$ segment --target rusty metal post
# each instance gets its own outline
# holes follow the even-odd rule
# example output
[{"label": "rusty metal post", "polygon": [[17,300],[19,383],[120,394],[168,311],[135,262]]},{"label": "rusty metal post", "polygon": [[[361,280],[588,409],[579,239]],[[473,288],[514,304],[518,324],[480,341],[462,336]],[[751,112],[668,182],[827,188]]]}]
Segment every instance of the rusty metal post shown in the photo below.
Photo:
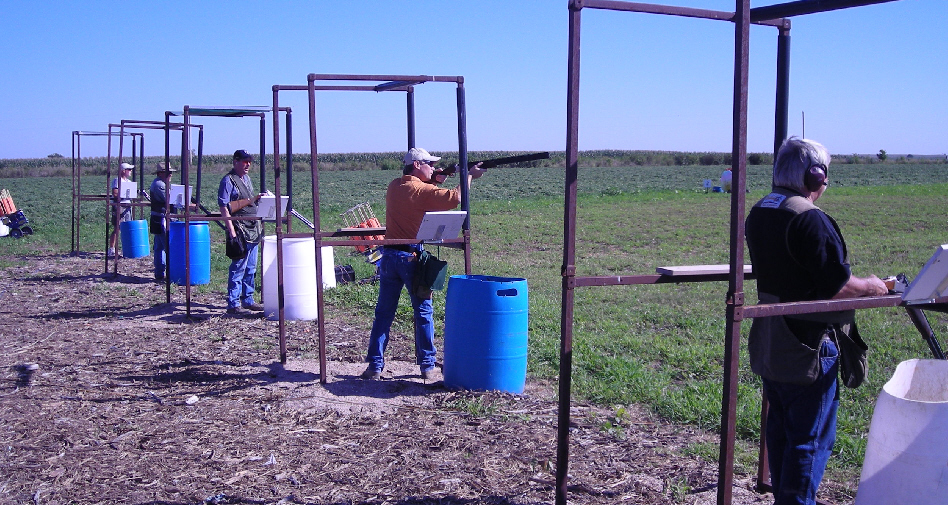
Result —
[{"label": "rusty metal post", "polygon": [[201,126],[198,131],[197,165],[197,174],[194,191],[194,197],[199,203],[201,200],[202,178],[203,180],[202,172],[203,150],[203,126]]},{"label": "rusty metal post", "polygon": [[[112,124],[108,126],[106,166],[105,192],[106,196],[105,200],[106,204],[106,216],[105,239],[106,251],[108,250],[109,242],[109,236],[111,232],[111,216],[110,212],[112,208],[110,183],[111,173],[111,155],[112,133]],[[108,253],[105,256],[105,266],[104,273],[108,274],[109,266],[109,262]],[[113,263],[113,273],[117,273],[114,262]]]},{"label": "rusty metal post", "polygon": [[571,394],[572,340],[575,279],[575,240],[578,163],[579,88],[580,74],[580,37],[582,0],[571,0],[569,7],[568,71],[567,94],[567,126],[564,215],[564,239],[563,262],[561,269],[562,279],[561,331],[560,348],[558,421],[557,430],[557,455],[555,481],[555,505],[567,505],[569,445],[569,427]]},{"label": "rusty metal post", "polygon": [[737,178],[731,199],[730,246],[730,276],[726,307],[726,327],[722,405],[717,500],[718,505],[730,505],[732,500],[734,450],[736,439],[736,424],[742,313],[744,302],[743,282],[744,278],[744,216],[746,181],[746,156],[749,52],[750,0],[735,0],[734,73],[732,135],[732,170]]},{"label": "rusty metal post", "polygon": [[416,147],[415,140],[415,115],[414,92],[414,86],[409,86],[406,93],[407,111],[407,150]]},{"label": "rusty metal post", "polygon": [[77,164],[78,146],[77,142],[78,136],[78,131],[73,131],[72,136],[72,186],[73,192],[72,196],[73,200],[72,212],[71,241],[71,255],[77,255],[77,224],[79,200],[77,181]]},{"label": "rusty metal post", "polygon": [[[286,339],[285,300],[283,265],[284,260],[282,243],[283,239],[283,233],[279,210],[281,197],[281,171],[279,165],[279,87],[273,86],[273,110],[274,178],[277,214],[276,227],[276,238],[275,242],[276,252],[277,292],[278,316],[279,321],[278,328],[278,333],[280,353],[280,361],[283,365],[287,362]],[[315,280],[319,283],[319,277]],[[260,164],[263,165],[263,159]]]},{"label": "rusty metal post", "polygon": [[469,171],[468,164],[466,120],[466,104],[463,78],[458,78],[457,87],[457,107],[458,129],[459,162],[461,197],[461,210],[467,212],[463,225],[465,274],[472,274],[472,263],[470,241],[470,196],[467,176]]},{"label": "rusty metal post", "polygon": [[[170,303],[171,294],[170,271],[170,261],[171,257],[170,252],[170,185],[166,184],[165,191],[165,216],[163,221],[164,229],[163,238],[164,242],[165,266],[164,278],[165,279],[166,303]],[[164,131],[165,135],[164,164],[170,164],[170,112],[165,111],[165,127]]]},{"label": "rusty metal post", "polygon": [[261,113],[259,117],[260,119],[259,129],[260,149],[260,159],[259,163],[260,169],[260,182],[258,192],[266,192],[266,178],[265,174],[266,172],[265,153],[266,135],[265,114]]},{"label": "rusty metal post", "polygon": [[787,138],[788,133],[789,109],[789,87],[790,65],[790,20],[785,20],[784,25],[779,28],[777,44],[776,89],[774,147],[774,158],[783,141]]},{"label": "rusty metal post", "polygon": [[310,161],[313,202],[313,220],[314,226],[313,233],[316,251],[317,279],[317,327],[320,369],[320,383],[327,384],[325,329],[324,314],[324,293],[322,281],[322,273],[319,200],[318,169],[318,159],[316,117],[315,88],[314,75],[309,74],[307,81],[311,157]]},{"label": "rusty metal post", "polygon": [[[286,163],[287,185],[286,193],[288,202],[286,207],[293,209],[293,168],[292,133],[292,110],[287,107],[285,120],[286,122],[286,155],[287,159]],[[286,223],[287,229],[287,233],[292,233],[292,220],[287,218]]]},{"label": "rusty metal post", "polygon": [[[185,222],[183,239],[186,305],[186,317],[191,318],[191,266],[190,259],[191,255],[190,238],[190,196],[187,191],[190,178],[190,140],[189,136],[190,116],[189,106],[185,106],[183,116],[184,127],[182,131],[181,154],[181,161],[182,169],[181,182],[184,187]],[[170,224],[168,233],[170,242]],[[170,270],[170,260],[168,266]],[[170,187],[168,188],[170,196]]]}]

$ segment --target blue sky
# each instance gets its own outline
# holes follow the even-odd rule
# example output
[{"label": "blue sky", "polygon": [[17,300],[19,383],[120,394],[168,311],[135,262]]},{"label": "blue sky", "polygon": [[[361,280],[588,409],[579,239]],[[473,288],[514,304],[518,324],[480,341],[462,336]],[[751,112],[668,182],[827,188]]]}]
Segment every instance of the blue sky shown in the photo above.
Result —
[{"label": "blue sky", "polygon": [[[4,70],[0,85],[0,158],[43,157],[54,152],[71,155],[71,131],[104,131],[121,120],[161,120],[165,111],[179,111],[187,106],[272,105],[272,85],[305,84],[308,73],[461,75],[465,77],[469,150],[565,150],[568,0],[334,1],[43,1],[5,0],[0,6],[0,51]],[[824,143],[832,153],[938,154],[948,152],[948,36],[943,32],[948,6],[944,0],[903,0],[890,3],[792,18],[790,134],[805,135]],[[733,66],[733,25],[727,22],[583,9],[579,149],[630,149],[708,151],[730,151]],[[371,152],[405,149],[404,93],[322,92],[317,97],[320,152]],[[751,28],[749,151],[772,150],[776,29],[756,26]],[[417,144],[430,150],[457,150],[455,85],[429,82],[416,88]],[[238,148],[258,151],[259,127],[256,119],[196,118],[205,128],[205,153],[228,153]],[[294,110],[294,152],[309,152],[306,93],[284,91],[279,99]],[[726,0],[653,2],[731,12],[735,2]],[[107,143],[103,136],[82,139],[83,156],[105,155]],[[146,155],[163,153],[163,133],[145,131]],[[752,1],[752,8],[777,3],[773,0]]]}]

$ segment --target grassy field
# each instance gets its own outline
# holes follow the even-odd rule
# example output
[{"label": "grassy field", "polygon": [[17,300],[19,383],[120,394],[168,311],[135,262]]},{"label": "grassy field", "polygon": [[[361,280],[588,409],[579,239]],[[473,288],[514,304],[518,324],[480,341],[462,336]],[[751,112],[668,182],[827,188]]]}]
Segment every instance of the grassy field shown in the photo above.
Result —
[{"label": "grassy field", "polygon": [[[575,398],[615,407],[642,402],[667,419],[717,430],[720,413],[726,282],[676,285],[582,288],[576,292],[573,385]],[[730,195],[704,192],[702,179],[717,180],[723,166],[691,167],[620,167],[580,169],[578,213],[577,270],[578,275],[647,274],[664,265],[727,263]],[[535,377],[556,378],[558,362],[563,227],[562,168],[493,169],[472,188],[472,225],[474,273],[528,278],[530,295],[529,373]],[[887,276],[903,272],[913,277],[938,245],[945,242],[948,164],[890,165],[837,165],[830,168],[831,187],[818,204],[837,219],[848,242],[854,274]],[[844,478],[858,476],[874,400],[900,361],[931,356],[903,310],[875,309],[859,312],[860,329],[870,346],[870,378],[857,390],[843,390],[837,456],[831,460],[831,471]],[[37,234],[21,240],[0,239],[0,268],[16,264],[19,254],[67,254],[70,249],[71,184],[69,178],[20,178],[0,181],[27,215]],[[388,171],[320,173],[322,230],[343,226],[338,214],[365,200],[384,217],[384,189],[395,173]],[[759,434],[760,382],[750,371],[745,352],[741,357],[738,435],[753,442]],[[327,303],[345,308],[356,317],[371,319],[377,288],[372,285],[348,285],[327,292]],[[104,205],[97,202],[83,203],[82,251],[100,253],[89,261],[98,261],[104,248]],[[223,289],[226,265],[220,232],[212,225],[212,283],[200,289]],[[749,166],[748,208],[769,189],[769,167]],[[364,278],[372,271],[359,257],[348,257],[348,248],[336,248],[336,263],[351,263]],[[444,249],[436,254],[449,260],[452,273],[461,273],[463,259],[458,251]],[[404,299],[396,323],[403,331],[411,327],[410,309]],[[212,208],[217,179],[205,179],[203,201]],[[312,201],[299,189],[294,206],[309,216]],[[937,336],[948,329],[946,316],[929,314]],[[439,334],[443,319],[444,293],[437,293],[435,305]],[[308,173],[296,172],[294,188],[310,188]],[[747,303],[757,300],[753,281],[745,284]],[[706,447],[707,457],[716,458],[716,447]]]}]

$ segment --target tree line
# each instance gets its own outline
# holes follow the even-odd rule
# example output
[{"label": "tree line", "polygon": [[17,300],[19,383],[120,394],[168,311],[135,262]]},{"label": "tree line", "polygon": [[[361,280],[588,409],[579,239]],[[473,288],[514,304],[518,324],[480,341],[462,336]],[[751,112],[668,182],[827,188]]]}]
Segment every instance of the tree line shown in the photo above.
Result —
[{"label": "tree line", "polygon": [[[590,150],[579,152],[578,164],[583,167],[685,166],[730,166],[732,161],[730,152],[700,152],[625,150]],[[107,157],[84,157],[78,160],[55,153],[44,158],[0,159],[0,178],[37,177],[70,177],[75,165],[79,165],[83,175],[106,175],[108,161]],[[319,169],[331,171],[384,170],[401,170],[403,152],[371,153],[318,153],[317,158]],[[948,163],[944,156],[889,156],[881,149],[879,154],[833,155],[833,164],[910,163]],[[202,156],[202,168],[212,173],[224,173],[231,168],[231,154],[216,154]],[[565,151],[550,152],[550,158],[513,165],[524,167],[565,167]],[[468,161],[475,161],[526,154],[528,151],[468,151]],[[747,153],[747,165],[772,165],[773,153]],[[310,155],[305,153],[293,155],[292,166],[294,171],[308,171],[310,167]],[[459,153],[431,151],[434,155],[442,157],[441,165],[448,166],[457,162]],[[146,174],[164,156],[145,156],[144,163]],[[181,156],[171,156],[171,165],[181,167]],[[111,173],[117,173],[117,158],[113,156]],[[267,167],[273,166],[273,157],[270,153],[266,158]],[[286,156],[281,154],[282,166],[286,167]],[[196,156],[191,157],[192,167],[197,164]]]}]

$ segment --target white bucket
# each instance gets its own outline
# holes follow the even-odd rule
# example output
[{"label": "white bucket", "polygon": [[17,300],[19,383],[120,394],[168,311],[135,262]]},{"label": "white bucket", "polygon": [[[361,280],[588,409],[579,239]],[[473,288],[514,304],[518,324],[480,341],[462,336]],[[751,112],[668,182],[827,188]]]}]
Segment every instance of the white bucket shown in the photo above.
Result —
[{"label": "white bucket", "polygon": [[875,406],[869,432],[865,457],[855,504],[866,505],[902,503],[916,505],[948,503],[948,361],[928,359],[924,360],[914,359],[900,363],[892,377],[884,386]]},{"label": "white bucket", "polygon": [[[285,320],[315,320],[318,315],[315,254],[315,243],[313,238],[284,238],[282,242],[283,251],[284,315]],[[271,319],[278,319],[278,279],[275,236],[265,236],[264,240],[263,253],[263,297],[265,314]],[[321,253],[323,265],[323,289],[336,287],[332,246],[323,246]]]},{"label": "white bucket", "polygon": [[9,233],[9,227],[3,223],[1,221],[0,224],[0,237],[7,236]]}]

